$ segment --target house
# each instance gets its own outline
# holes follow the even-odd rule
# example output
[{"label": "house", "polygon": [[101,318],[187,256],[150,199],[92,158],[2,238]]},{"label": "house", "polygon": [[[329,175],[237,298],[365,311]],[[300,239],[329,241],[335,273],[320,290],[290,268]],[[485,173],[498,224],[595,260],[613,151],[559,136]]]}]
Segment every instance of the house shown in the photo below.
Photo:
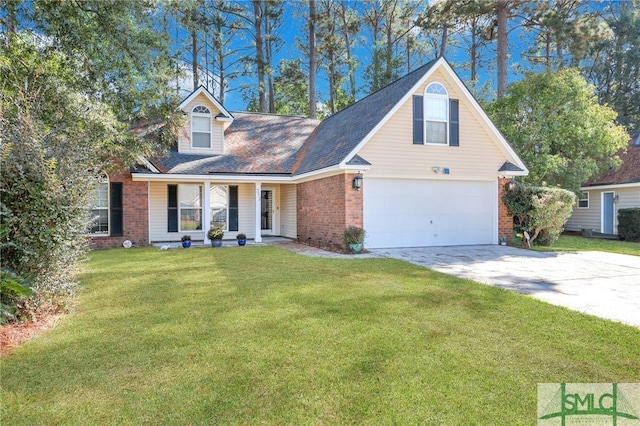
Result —
[{"label": "house", "polygon": [[334,249],[342,247],[342,231],[349,225],[361,226],[367,230],[366,246],[370,248],[485,244],[497,244],[502,236],[510,240],[512,222],[500,200],[505,185],[512,177],[527,175],[527,169],[444,58],[423,66],[321,122],[314,119],[242,112],[230,112],[201,86],[179,105],[187,116],[187,122],[177,141],[177,148],[161,159],[144,159],[135,169],[111,176],[102,185],[101,211],[95,210],[103,225],[95,228],[94,247],[119,246],[125,239],[137,244],[178,242],[183,234],[208,243],[206,232],[211,226],[225,229],[225,240],[241,232],[258,242],[265,236],[282,236]]},{"label": "house", "polygon": [[640,207],[640,132],[637,132],[630,140],[628,147],[618,153],[623,162],[619,169],[611,169],[602,175],[590,180],[581,187],[582,194],[577,201],[571,216],[565,225],[565,231],[580,231],[585,230],[617,235],[618,231],[617,215],[618,209]]}]

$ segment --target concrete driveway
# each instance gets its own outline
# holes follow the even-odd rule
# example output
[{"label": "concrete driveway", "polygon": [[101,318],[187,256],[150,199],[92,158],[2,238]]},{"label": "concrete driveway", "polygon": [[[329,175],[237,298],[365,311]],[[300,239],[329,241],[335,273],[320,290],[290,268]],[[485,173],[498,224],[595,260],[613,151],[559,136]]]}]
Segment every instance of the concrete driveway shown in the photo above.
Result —
[{"label": "concrete driveway", "polygon": [[540,252],[498,245],[470,246],[388,249],[370,249],[373,255],[400,259],[445,273],[529,295],[541,300],[578,311],[640,327],[640,257],[600,252]]}]

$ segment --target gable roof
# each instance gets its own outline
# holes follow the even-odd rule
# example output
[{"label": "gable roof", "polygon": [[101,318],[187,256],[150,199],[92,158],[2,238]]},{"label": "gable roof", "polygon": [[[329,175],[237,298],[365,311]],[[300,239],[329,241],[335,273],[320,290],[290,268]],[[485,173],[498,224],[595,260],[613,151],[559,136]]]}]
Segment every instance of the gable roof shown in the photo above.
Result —
[{"label": "gable roof", "polygon": [[619,169],[612,168],[603,174],[588,181],[583,187],[587,187],[605,185],[616,185],[634,183],[640,183],[640,130],[635,136],[631,137],[628,147],[619,151],[618,155],[623,162]]},{"label": "gable roof", "polygon": [[298,162],[299,164],[294,174],[298,175],[337,165],[348,165],[350,161],[375,133],[379,128],[383,126],[431,75],[437,69],[442,68],[444,72],[450,75],[459,92],[487,125],[490,132],[498,142],[498,147],[506,156],[513,167],[508,171],[512,175],[528,175],[528,169],[490,119],[462,81],[445,59],[441,57],[422,66],[392,83],[360,100],[323,121],[301,151]]},{"label": "gable roof", "polygon": [[356,153],[349,155],[362,141],[374,129],[414,86],[420,82],[436,61],[431,61],[392,83],[356,102],[321,122],[316,131],[308,140],[300,154],[299,165],[295,171],[296,175],[302,174],[337,165],[344,161],[350,161]]},{"label": "gable roof", "polygon": [[222,112],[215,118],[225,122],[225,152],[221,155],[170,152],[157,168],[171,174],[203,175],[208,174],[256,174],[273,175],[286,174],[291,177],[343,169],[366,168],[371,165],[367,160],[357,155],[359,151],[432,74],[437,69],[441,69],[450,76],[459,93],[476,113],[478,118],[484,122],[507,161],[499,171],[511,175],[528,175],[527,168],[497,129],[472,95],[444,58],[439,58],[424,65],[333,115],[321,122],[314,119],[255,113],[228,112],[202,85],[179,104],[182,110],[197,96],[203,94]]},{"label": "gable roof", "polygon": [[179,104],[178,108],[182,110],[194,99],[199,95],[202,94],[221,112],[215,118],[220,121],[232,121],[234,117],[231,113],[227,111],[224,107],[204,86],[200,85],[199,87],[188,96]]}]

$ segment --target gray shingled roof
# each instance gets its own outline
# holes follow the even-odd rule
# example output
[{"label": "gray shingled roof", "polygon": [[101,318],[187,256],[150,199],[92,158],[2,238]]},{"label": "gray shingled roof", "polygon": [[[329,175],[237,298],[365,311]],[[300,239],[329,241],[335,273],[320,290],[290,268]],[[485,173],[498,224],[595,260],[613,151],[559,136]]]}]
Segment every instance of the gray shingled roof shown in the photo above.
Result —
[{"label": "gray shingled roof", "polygon": [[[297,175],[338,165],[344,160],[422,78],[431,68],[436,61],[432,61],[337,113],[321,122],[313,119],[268,114],[233,112],[234,120],[225,132],[225,155],[186,154],[173,151],[159,161],[169,174],[262,174],[267,175],[280,174]],[[348,160],[350,165],[371,165],[366,160],[356,155]]]},{"label": "gray shingled roof", "polygon": [[432,61],[381,89],[369,95],[321,122],[316,130],[305,144],[298,156],[298,165],[293,175],[306,173],[340,164],[345,158],[395,106],[419,81],[430,69],[436,61]]},{"label": "gray shingled roof", "polygon": [[210,174],[214,173],[259,174],[292,174],[296,156],[305,141],[317,126],[320,121],[306,118],[254,113],[233,112],[234,121],[225,132],[225,155],[215,155],[188,154],[171,151],[167,157],[160,159],[170,174]]}]

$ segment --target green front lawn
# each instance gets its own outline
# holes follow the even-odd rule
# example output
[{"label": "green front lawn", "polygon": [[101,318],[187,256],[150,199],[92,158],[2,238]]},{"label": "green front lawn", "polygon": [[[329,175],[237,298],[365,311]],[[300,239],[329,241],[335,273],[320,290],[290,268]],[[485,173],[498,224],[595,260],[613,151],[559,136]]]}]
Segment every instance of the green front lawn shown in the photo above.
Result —
[{"label": "green front lawn", "polygon": [[459,279],[395,260],[377,259],[332,259],[305,257],[276,247],[255,247],[158,251],[153,248],[93,252],[83,275],[85,288],[74,312],[49,331],[2,358],[1,398],[2,424],[448,424],[534,424],[536,420],[536,385],[543,382],[640,382],[640,329],[576,313],[517,294]]},{"label": "green front lawn", "polygon": [[580,236],[568,235],[561,235],[558,241],[551,247],[546,247],[534,246],[533,248],[540,251],[599,251],[626,254],[640,256],[640,243],[623,241],[592,238],[588,238]]}]

